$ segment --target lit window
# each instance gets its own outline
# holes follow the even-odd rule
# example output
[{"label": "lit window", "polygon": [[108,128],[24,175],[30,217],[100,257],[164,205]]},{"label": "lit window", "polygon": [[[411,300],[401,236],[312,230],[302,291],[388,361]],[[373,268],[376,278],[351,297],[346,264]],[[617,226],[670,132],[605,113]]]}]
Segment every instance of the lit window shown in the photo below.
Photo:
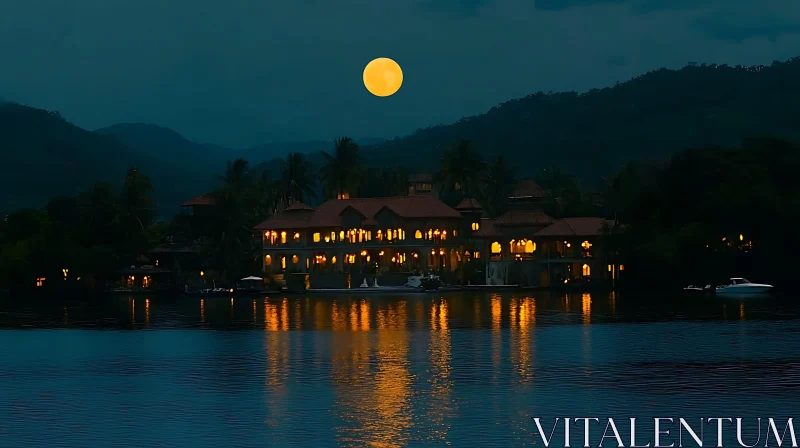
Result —
[{"label": "lit window", "polygon": [[272,261],[272,259],[271,255],[266,255],[265,258],[265,265],[267,266],[271,265]]},{"label": "lit window", "polygon": [[376,237],[378,240],[382,240],[383,239],[382,232],[381,230],[377,230]]},{"label": "lit window", "polygon": [[345,239],[345,232],[342,230],[339,235],[340,237],[340,241],[344,241]]},{"label": "lit window", "polygon": [[159,265],[159,261],[157,258],[155,261],[155,266],[158,267]]},{"label": "lit window", "polygon": [[330,237],[326,235],[324,239],[325,242],[328,243],[330,242]]},{"label": "lit window", "polygon": [[583,241],[581,245],[582,248],[586,250],[590,249],[592,246],[592,244],[587,241]]},{"label": "lit window", "polygon": [[472,225],[472,230],[475,231],[479,230],[480,226],[481,225],[477,222],[473,222]]},{"label": "lit window", "polygon": [[619,271],[624,271],[624,265],[620,264],[619,267]]},{"label": "lit window", "polygon": [[36,286],[39,287],[43,286],[43,283],[46,279],[43,277],[36,279]]},{"label": "lit window", "polygon": [[314,233],[313,236],[313,242],[320,242],[320,233]]},{"label": "lit window", "polygon": [[280,235],[281,235],[281,244],[286,244],[287,240],[287,234],[284,230]]},{"label": "lit window", "polygon": [[336,264],[336,256],[332,256],[331,261],[332,264]]},{"label": "lit window", "polygon": [[583,264],[582,269],[582,275],[585,276],[590,276],[591,270],[589,265],[587,264]]},{"label": "lit window", "polygon": [[300,242],[300,234],[299,232],[295,232],[293,237],[293,241],[296,243]]},{"label": "lit window", "polygon": [[525,253],[532,253],[536,250],[536,246],[535,243],[529,240],[525,242],[525,244],[524,249]]},{"label": "lit window", "polygon": [[493,254],[497,254],[501,253],[501,246],[499,242],[493,242],[491,246],[491,250]]},{"label": "lit window", "polygon": [[281,256],[281,268],[284,269],[286,268],[286,258],[285,256]]},{"label": "lit window", "polygon": [[453,236],[456,237],[457,235],[457,230],[454,229],[453,232]]},{"label": "lit window", "polygon": [[609,264],[608,267],[608,271],[611,272],[612,270],[612,265]]},{"label": "lit window", "polygon": [[292,258],[292,262],[293,264],[297,264],[299,262],[299,258],[298,255],[293,255]]},{"label": "lit window", "polygon": [[330,237],[331,241],[335,241],[336,239],[336,232],[334,231],[335,232],[331,232],[331,236]]},{"label": "lit window", "polygon": [[441,234],[441,238],[444,240],[446,239],[447,233],[445,229]]},{"label": "lit window", "polygon": [[476,259],[480,258],[480,252],[476,251],[473,253],[473,257]]},{"label": "lit window", "polygon": [[422,239],[422,232],[420,230],[416,230],[415,234],[415,238],[418,239]]}]

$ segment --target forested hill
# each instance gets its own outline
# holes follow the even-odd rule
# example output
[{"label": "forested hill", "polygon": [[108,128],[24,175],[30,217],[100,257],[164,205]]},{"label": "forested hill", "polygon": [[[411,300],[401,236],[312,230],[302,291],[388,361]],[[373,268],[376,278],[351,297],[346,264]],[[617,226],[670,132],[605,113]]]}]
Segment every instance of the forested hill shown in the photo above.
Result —
[{"label": "forested hill", "polygon": [[[796,125],[800,112],[800,57],[763,67],[735,67],[711,65],[691,65],[679,70],[657,70],[609,88],[583,93],[535,94],[499,105],[481,115],[462,119],[455,123],[419,130],[413,134],[363,148],[364,162],[369,167],[404,167],[412,171],[435,171],[439,166],[441,150],[461,139],[468,139],[485,158],[502,153],[521,177],[555,165],[589,184],[616,171],[627,160],[659,158],[684,148],[709,144],[737,146],[746,137],[769,136],[800,140],[800,126]],[[117,182],[128,167],[134,165],[152,178],[160,213],[173,213],[181,202],[206,192],[224,170],[224,160],[244,156],[252,163],[275,171],[288,151],[307,152],[316,171],[321,160],[318,151],[332,149],[332,141],[266,145],[238,151],[190,142],[171,130],[151,125],[125,124],[90,132],[68,123],[54,112],[8,103],[0,103],[0,212],[26,206],[39,207],[55,195],[73,195],[97,181]]]},{"label": "forested hill", "polygon": [[[722,65],[690,65],[679,70],[656,70],[612,87],[579,94],[571,92],[550,94],[538,93],[498,105],[482,115],[464,118],[453,124],[428,128],[375,147],[374,152],[385,160],[411,159],[420,168],[433,169],[439,161],[440,150],[460,138],[472,140],[474,147],[484,154],[504,154],[522,174],[549,166],[558,166],[590,182],[615,171],[623,162],[634,159],[659,157],[683,148],[707,144],[738,145],[745,137],[770,136],[800,139],[800,126],[796,126],[800,111],[800,58],[794,58],[786,62],[776,62],[769,66],[737,67]],[[413,154],[414,157],[398,157],[398,154]]]},{"label": "forested hill", "polygon": [[195,197],[198,189],[208,189],[216,179],[206,164],[205,170],[195,168],[196,164],[179,163],[169,151],[162,153],[141,151],[123,143],[117,136],[91,132],[67,122],[58,113],[11,103],[1,103],[0,108],[0,198],[0,213],[19,208],[43,206],[53,196],[74,196],[97,182],[107,182],[116,188],[129,167],[136,166],[152,178],[160,213],[167,213],[189,197]]}]

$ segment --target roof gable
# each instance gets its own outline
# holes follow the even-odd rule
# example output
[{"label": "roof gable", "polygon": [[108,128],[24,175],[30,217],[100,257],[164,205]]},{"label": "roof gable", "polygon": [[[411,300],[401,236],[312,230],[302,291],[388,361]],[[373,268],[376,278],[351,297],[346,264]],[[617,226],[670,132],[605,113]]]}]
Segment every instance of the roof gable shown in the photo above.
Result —
[{"label": "roof gable", "polygon": [[212,193],[208,193],[194,198],[181,204],[181,206],[185,206],[210,205],[214,205],[214,199]]},{"label": "roof gable", "polygon": [[532,180],[520,180],[511,194],[509,198],[513,199],[534,198],[542,198],[546,195],[544,189]]},{"label": "roof gable", "polygon": [[540,210],[510,210],[495,220],[494,224],[497,226],[540,226],[552,224],[555,220],[544,212]]},{"label": "roof gable", "polygon": [[405,196],[378,198],[334,199],[327,201],[315,209],[293,210],[288,209],[271,217],[255,228],[259,230],[268,230],[284,228],[314,228],[337,227],[341,225],[342,214],[349,208],[359,213],[365,218],[363,224],[368,226],[375,225],[375,217],[384,208],[388,209],[399,217],[407,219],[461,219],[461,214],[435,197],[434,196]]},{"label": "roof gable", "polygon": [[556,222],[536,233],[536,237],[545,237],[549,236],[556,237],[583,236],[599,236],[602,232],[605,225],[613,226],[615,221],[594,217],[581,217],[579,218],[565,218]]}]

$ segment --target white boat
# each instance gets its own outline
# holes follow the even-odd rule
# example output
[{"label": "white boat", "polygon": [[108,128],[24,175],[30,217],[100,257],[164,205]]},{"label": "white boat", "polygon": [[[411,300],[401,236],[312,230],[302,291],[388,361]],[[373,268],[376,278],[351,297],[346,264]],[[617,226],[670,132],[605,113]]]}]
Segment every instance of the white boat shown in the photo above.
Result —
[{"label": "white boat", "polygon": [[760,294],[764,294],[769,292],[773,289],[772,285],[752,283],[746,279],[742,278],[730,278],[730,284],[718,286],[716,288],[715,293],[719,295],[735,295]]}]

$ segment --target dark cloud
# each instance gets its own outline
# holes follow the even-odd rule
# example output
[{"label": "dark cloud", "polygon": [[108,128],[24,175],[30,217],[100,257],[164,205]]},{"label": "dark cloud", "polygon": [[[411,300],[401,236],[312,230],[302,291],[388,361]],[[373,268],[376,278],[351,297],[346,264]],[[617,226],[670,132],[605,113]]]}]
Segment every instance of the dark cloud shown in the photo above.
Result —
[{"label": "dark cloud", "polygon": [[547,11],[556,11],[579,7],[610,5],[624,5],[630,7],[635,13],[648,13],[667,10],[697,9],[704,6],[715,0],[534,0],[536,9]]},{"label": "dark cloud", "polygon": [[778,17],[764,19],[738,20],[717,16],[705,16],[694,20],[693,26],[702,32],[716,39],[726,40],[739,43],[751,38],[767,38],[770,42],[774,42],[781,36],[787,34],[800,33],[800,22],[793,23]]},{"label": "dark cloud", "polygon": [[431,11],[447,13],[455,12],[457,14],[469,17],[475,17],[479,15],[482,8],[493,6],[495,0],[420,0],[419,3],[423,8]]}]

